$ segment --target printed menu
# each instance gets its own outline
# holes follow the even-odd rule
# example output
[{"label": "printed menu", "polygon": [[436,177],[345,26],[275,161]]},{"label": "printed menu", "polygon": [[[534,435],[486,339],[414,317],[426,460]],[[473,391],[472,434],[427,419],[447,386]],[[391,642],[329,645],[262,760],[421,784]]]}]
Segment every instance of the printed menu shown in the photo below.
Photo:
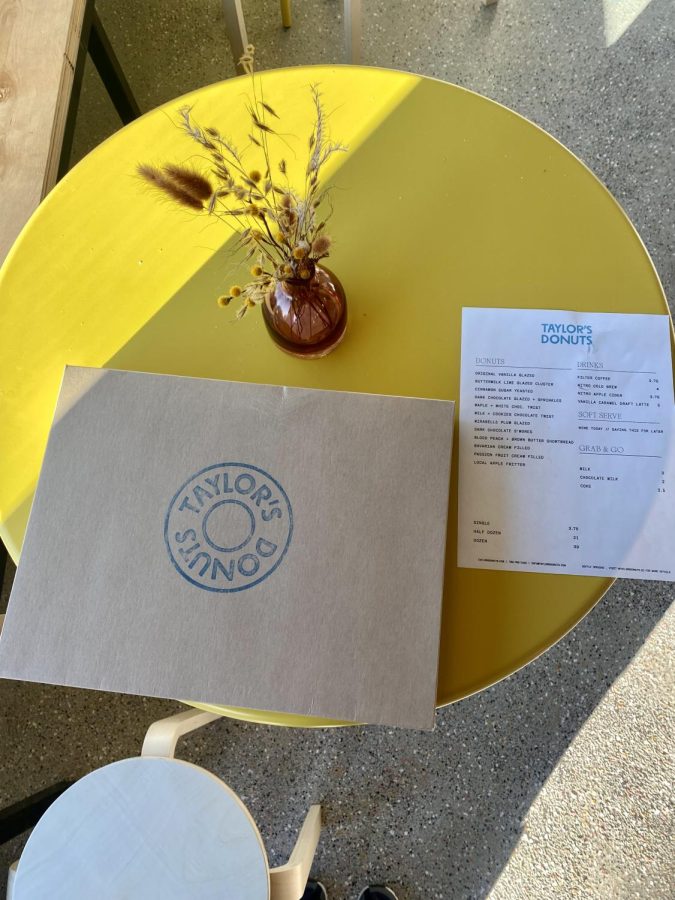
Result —
[{"label": "printed menu", "polygon": [[669,316],[663,315],[584,313],[571,311],[467,308],[463,309],[460,405],[458,565],[464,567],[666,580],[675,580],[675,471],[673,385]]}]

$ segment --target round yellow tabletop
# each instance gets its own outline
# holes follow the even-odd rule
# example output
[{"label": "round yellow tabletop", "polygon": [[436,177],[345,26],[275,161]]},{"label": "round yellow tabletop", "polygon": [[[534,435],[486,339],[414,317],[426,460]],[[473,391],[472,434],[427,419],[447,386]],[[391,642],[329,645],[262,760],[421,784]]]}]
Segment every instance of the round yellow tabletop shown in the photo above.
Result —
[{"label": "round yellow tabletop", "polygon": [[[162,203],[134,176],[137,162],[188,161],[198,147],[177,129],[175,110],[189,103],[199,124],[214,124],[242,144],[249,130],[244,100],[250,84],[243,77],[209,86],[151,112],[115,134],[77,165],[53,190],[27,224],[0,272],[0,533],[14,559],[18,558],[64,365],[70,364],[321,388],[447,399],[459,397],[460,327],[462,306],[526,307],[665,314],[667,308],[659,280],[642,242],[618,204],[590,171],[552,137],[512,111],[462,88],[402,72],[352,67],[316,67],[265,72],[260,76],[266,100],[281,114],[291,175],[300,171],[313,119],[309,83],[320,84],[333,137],[349,145],[349,152],[333,157],[329,178],[335,185],[330,266],[344,283],[351,309],[347,337],[335,353],[319,361],[298,360],[281,353],[269,340],[257,309],[240,323],[216,305],[214,298],[242,275],[231,232],[221,223]],[[587,613],[612,583],[609,579],[461,569],[456,567],[457,471],[453,469],[437,704],[459,700],[509,675],[552,645]],[[321,720],[258,711],[218,708],[220,712],[256,721],[298,725],[336,724]]]}]

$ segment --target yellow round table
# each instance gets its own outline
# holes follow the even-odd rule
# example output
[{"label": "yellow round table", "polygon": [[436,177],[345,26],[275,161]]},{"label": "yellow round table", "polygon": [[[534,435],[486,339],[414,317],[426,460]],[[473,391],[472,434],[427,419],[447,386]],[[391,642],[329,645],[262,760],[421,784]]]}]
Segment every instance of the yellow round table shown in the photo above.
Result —
[{"label": "yellow round table", "polygon": [[[266,334],[258,310],[238,324],[214,302],[228,285],[244,277],[230,231],[220,222],[160,202],[134,175],[137,162],[188,161],[199,149],[175,127],[175,110],[189,103],[199,124],[213,123],[242,144],[249,130],[244,96],[250,85],[243,77],[213,85],[150,112],[103,143],[58,183],[27,224],[0,272],[0,521],[0,534],[17,560],[65,363],[298,386],[447,399],[458,399],[461,308],[498,306],[651,313],[668,312],[663,292],[646,250],[623,211],[592,173],[553,138],[510,110],[466,90],[411,74],[370,68],[322,67],[270,71],[261,75],[265,98],[282,116],[281,129],[298,156],[284,145],[292,177],[301,171],[313,114],[308,84],[320,84],[333,137],[349,145],[349,152],[335,157],[328,177],[336,185],[330,265],[345,285],[351,310],[346,341],[322,361],[299,361],[280,352]],[[610,579],[461,569],[456,567],[457,471],[453,472],[437,704],[459,700],[500,680],[536,657],[572,628],[612,584]],[[298,725],[336,724],[322,720],[258,711],[218,708],[220,712],[256,721]]]}]

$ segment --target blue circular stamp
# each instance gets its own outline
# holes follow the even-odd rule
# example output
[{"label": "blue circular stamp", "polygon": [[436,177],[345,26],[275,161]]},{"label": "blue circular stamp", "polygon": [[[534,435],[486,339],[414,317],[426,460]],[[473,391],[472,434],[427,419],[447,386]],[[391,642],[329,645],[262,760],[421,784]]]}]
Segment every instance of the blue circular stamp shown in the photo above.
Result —
[{"label": "blue circular stamp", "polygon": [[172,498],[165,518],[164,535],[170,559],[176,570],[188,581],[202,589],[218,592],[235,592],[247,589],[263,581],[279,566],[289,547],[293,530],[292,507],[285,491],[276,479],[258,467],[249,464],[229,462],[206,467],[187,480]]}]

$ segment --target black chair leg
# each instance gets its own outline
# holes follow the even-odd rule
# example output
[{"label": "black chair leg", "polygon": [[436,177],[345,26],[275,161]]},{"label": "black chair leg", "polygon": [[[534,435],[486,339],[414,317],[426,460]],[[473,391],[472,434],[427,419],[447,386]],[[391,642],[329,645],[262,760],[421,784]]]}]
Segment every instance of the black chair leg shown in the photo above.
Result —
[{"label": "black chair leg", "polygon": [[7,842],[30,828],[34,827],[47,809],[58,797],[75,782],[69,781],[62,781],[48,788],[10,806],[0,811],[0,844]]},{"label": "black chair leg", "polygon": [[68,172],[87,51],[91,58],[122,122],[126,124],[138,117],[141,113],[96,10],[93,0],[88,0],[84,16],[77,57],[74,68],[74,75],[61,148],[58,173],[58,180]]},{"label": "black chair leg", "polygon": [[127,124],[137,118],[141,113],[95,8],[93,7],[88,48],[90,56],[123,123]]}]

